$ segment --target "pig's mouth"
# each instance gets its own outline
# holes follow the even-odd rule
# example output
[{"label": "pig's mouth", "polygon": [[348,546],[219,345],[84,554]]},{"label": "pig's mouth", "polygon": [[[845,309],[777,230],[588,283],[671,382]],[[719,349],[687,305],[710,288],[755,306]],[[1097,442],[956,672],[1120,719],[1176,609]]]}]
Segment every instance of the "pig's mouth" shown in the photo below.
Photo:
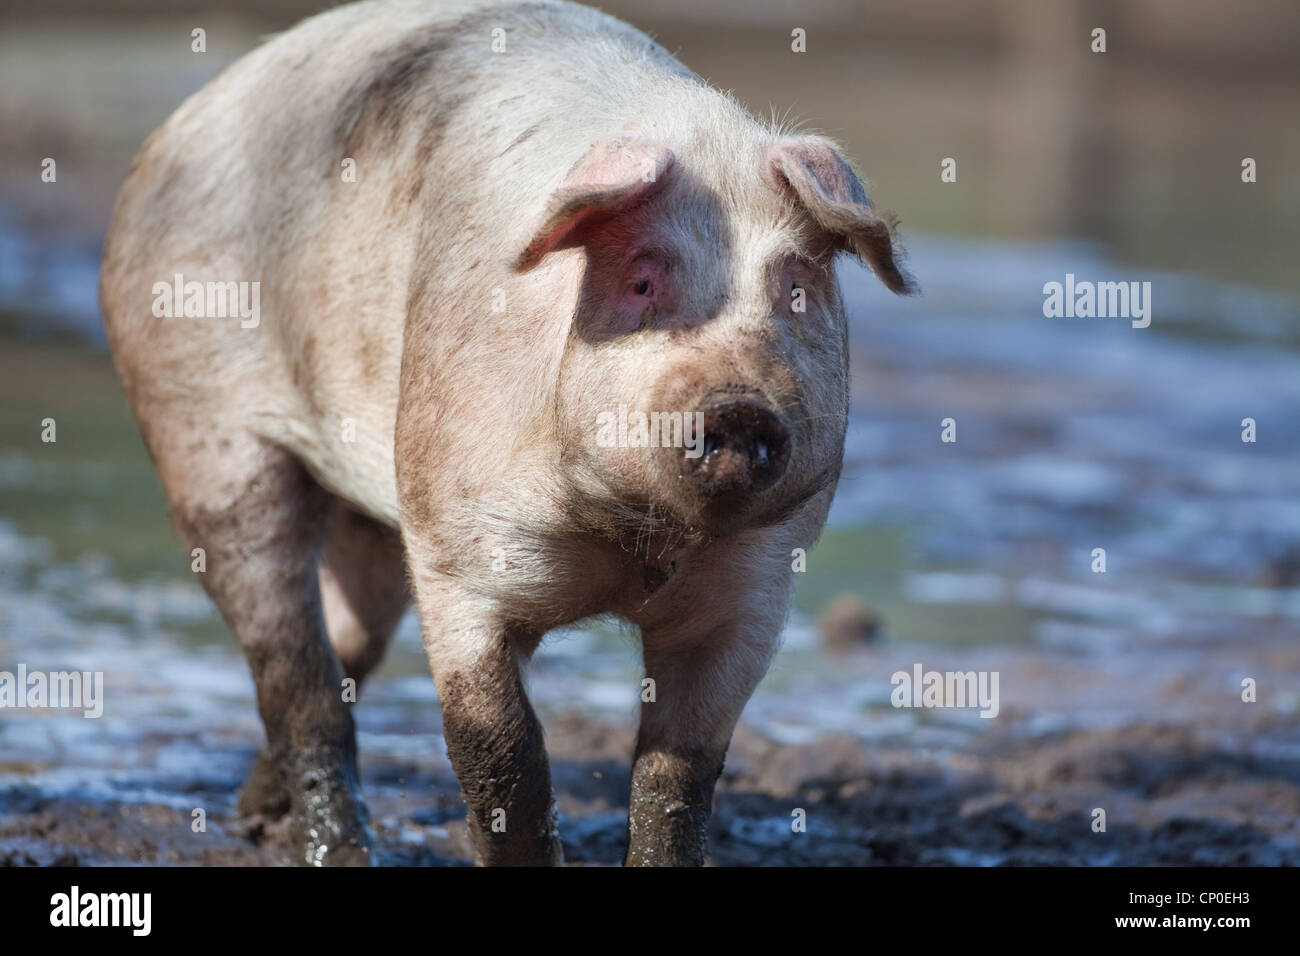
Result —
[{"label": "pig's mouth", "polygon": [[835,474],[828,471],[814,476],[811,480],[795,484],[788,481],[764,491],[731,491],[703,499],[688,522],[689,527],[711,538],[720,538],[744,531],[773,526],[784,522],[811,500],[835,483]]},{"label": "pig's mouth", "polygon": [[[659,583],[670,576],[684,554],[734,534],[781,524],[829,487],[834,487],[838,467],[814,475],[810,480],[794,482],[777,477],[764,489],[738,486],[703,495],[682,475],[678,479],[676,492],[650,500],[595,498],[572,515],[583,519],[586,531],[620,543],[621,550],[639,561],[647,571],[647,591],[653,591],[651,576]],[[741,454],[760,470],[784,470],[791,452],[788,441],[783,450],[767,439],[754,438],[754,448],[747,447],[741,452],[723,442],[716,442],[699,457],[711,489],[721,489],[726,478],[722,470],[739,468],[731,456]]]}]

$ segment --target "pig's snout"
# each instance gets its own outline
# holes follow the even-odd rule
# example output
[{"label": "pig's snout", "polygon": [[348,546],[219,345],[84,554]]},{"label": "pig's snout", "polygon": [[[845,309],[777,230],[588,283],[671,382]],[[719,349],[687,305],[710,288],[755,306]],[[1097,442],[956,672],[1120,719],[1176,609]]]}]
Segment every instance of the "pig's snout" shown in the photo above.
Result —
[{"label": "pig's snout", "polygon": [[678,458],[680,474],[700,492],[710,497],[757,492],[774,485],[783,475],[788,465],[790,446],[788,431],[780,419],[770,410],[757,402],[746,400],[732,400],[712,405],[703,411],[702,443],[695,449],[683,449]]}]

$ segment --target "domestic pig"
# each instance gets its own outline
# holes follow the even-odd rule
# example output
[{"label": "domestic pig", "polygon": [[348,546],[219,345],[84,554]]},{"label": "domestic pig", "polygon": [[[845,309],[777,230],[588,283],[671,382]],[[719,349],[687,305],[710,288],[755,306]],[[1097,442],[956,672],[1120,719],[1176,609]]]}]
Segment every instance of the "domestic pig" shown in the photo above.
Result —
[{"label": "domestic pig", "polygon": [[[463,791],[479,864],[560,864],[562,857],[542,728],[525,692],[524,668],[548,629],[609,614],[638,629],[654,699],[643,703],[631,779],[626,864],[702,864],[714,788],[735,723],[775,652],[791,598],[795,549],[808,549],[824,522],[841,467],[848,398],[846,318],[832,263],[842,250],[861,258],[892,291],[910,290],[892,220],[873,210],[862,183],[832,141],[758,121],[639,31],[596,11],[559,0],[373,0],[326,11],[253,50],[186,102],[145,142],[119,195],[104,253],[100,296],[112,353],[186,550],[204,553],[203,584],[239,640],[254,678],[267,743],[241,795],[241,813],[287,814],[296,859],[309,864],[372,863],[372,839],[359,785],[350,688],[365,679],[413,597],[442,711],[447,751]],[[610,413],[634,422],[611,442],[598,423]],[[637,415],[666,425],[646,442]]]}]

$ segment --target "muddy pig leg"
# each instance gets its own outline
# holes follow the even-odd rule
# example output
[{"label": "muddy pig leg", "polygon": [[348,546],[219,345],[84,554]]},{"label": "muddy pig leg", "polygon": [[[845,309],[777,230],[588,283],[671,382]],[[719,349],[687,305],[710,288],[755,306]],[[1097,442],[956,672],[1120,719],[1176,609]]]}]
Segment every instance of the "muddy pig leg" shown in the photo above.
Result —
[{"label": "muddy pig leg", "polygon": [[211,423],[167,420],[146,425],[146,436],[171,500],[173,519],[187,548],[204,548],[207,568],[200,578],[240,642],[252,672],[270,755],[292,800],[291,836],[298,862],[315,865],[369,864],[371,855],[366,813],[359,790],[353,720],[342,698],[343,671],[325,633],[317,576],[317,558],[329,497],[291,456],[245,433],[228,434],[218,442],[186,436],[211,434]]},{"label": "muddy pig leg", "polygon": [[642,625],[646,677],[653,680],[654,700],[643,691],[641,719],[633,767],[625,866],[702,866],[714,792],[734,727],[754,688],[762,678],[779,643],[790,592],[790,568],[778,560],[764,579],[745,580],[743,574],[707,573],[700,589],[688,602],[696,613],[676,613]]},{"label": "muddy pig leg", "polygon": [[[325,623],[329,638],[343,668],[344,677],[356,681],[357,688],[381,660],[392,633],[409,603],[400,535],[356,511],[336,497],[330,506],[318,576]],[[255,761],[239,799],[239,815],[278,819],[290,810],[292,799],[268,750],[263,750]]]},{"label": "muddy pig leg", "polygon": [[522,672],[541,635],[520,633],[505,626],[453,584],[415,575],[415,587],[425,642],[440,701],[448,753],[468,807],[468,825],[477,863],[484,866],[543,866],[563,863],[542,728],[527,697]]}]

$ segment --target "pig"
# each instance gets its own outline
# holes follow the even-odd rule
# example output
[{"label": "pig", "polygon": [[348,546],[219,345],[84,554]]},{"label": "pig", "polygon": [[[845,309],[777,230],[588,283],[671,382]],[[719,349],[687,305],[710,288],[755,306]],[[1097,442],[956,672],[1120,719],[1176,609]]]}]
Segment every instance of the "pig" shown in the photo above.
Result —
[{"label": "pig", "polygon": [[[297,862],[314,865],[374,864],[375,849],[358,777],[352,699],[413,600],[440,703],[448,754],[468,807],[468,831],[478,865],[558,865],[563,859],[542,728],[525,691],[526,666],[547,630],[608,615],[639,631],[647,679],[632,767],[625,865],[702,865],[715,786],[737,718],[774,654],[786,619],[798,556],[820,533],[841,469],[848,400],[847,323],[833,264],[841,251],[859,257],[891,291],[912,291],[893,217],[875,211],[862,183],[833,141],[757,120],[642,33],[605,14],[562,0],[370,0],[319,14],[247,54],[181,106],[143,145],[121,190],[106,241],[99,294],[113,357],[186,550],[205,556],[200,580],[238,639],[251,671],[267,740],[238,799],[240,813],[282,817]],[[611,413],[634,423],[610,442],[597,423]],[[653,413],[659,429],[651,442],[637,422]]]}]

